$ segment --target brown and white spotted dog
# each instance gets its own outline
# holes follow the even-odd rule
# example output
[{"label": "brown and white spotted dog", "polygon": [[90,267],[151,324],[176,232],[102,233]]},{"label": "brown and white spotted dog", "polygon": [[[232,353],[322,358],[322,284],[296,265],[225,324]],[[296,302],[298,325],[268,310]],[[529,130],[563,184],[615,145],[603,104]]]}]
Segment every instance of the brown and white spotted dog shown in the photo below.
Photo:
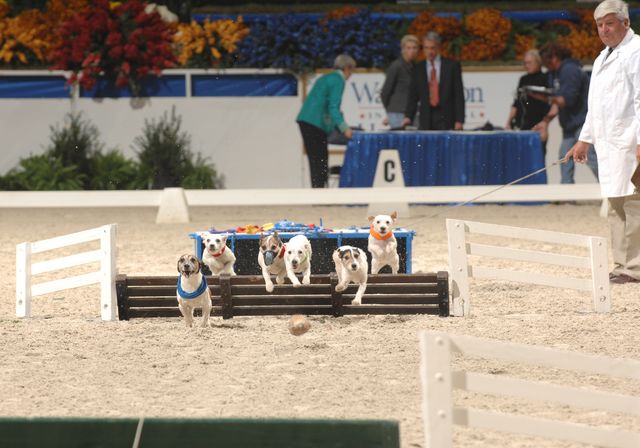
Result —
[{"label": "brown and white spotted dog", "polygon": [[362,249],[355,247],[346,245],[338,248],[333,252],[332,257],[338,278],[338,283],[336,286],[336,292],[344,291],[351,282],[359,285],[358,289],[354,298],[351,303],[355,305],[361,305],[363,295],[366,289],[368,276],[367,272],[368,268],[367,255]]}]

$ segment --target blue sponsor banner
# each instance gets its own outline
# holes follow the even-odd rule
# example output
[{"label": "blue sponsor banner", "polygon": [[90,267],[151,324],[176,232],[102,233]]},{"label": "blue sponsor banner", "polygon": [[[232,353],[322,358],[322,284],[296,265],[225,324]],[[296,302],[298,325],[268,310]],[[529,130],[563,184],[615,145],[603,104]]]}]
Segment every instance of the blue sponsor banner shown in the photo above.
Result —
[{"label": "blue sponsor banner", "polygon": [[[153,76],[149,76],[142,82],[140,97],[182,97],[186,96],[186,86],[185,75],[165,75],[160,77]],[[81,89],[80,96],[84,98],[121,98],[134,97],[129,87],[117,88],[106,80],[100,79],[92,89]]]},{"label": "blue sponsor banner", "polygon": [[23,98],[69,98],[70,94],[70,88],[65,84],[66,80],[64,76],[56,76],[46,75],[42,76],[34,75],[10,75],[8,76],[0,76],[0,98],[10,99]]},{"label": "blue sponsor banner", "polygon": [[261,75],[257,74],[245,75],[215,75],[192,75],[192,96],[197,97],[254,97],[277,96],[297,96],[298,90],[297,78],[293,75],[289,74],[269,74]]}]

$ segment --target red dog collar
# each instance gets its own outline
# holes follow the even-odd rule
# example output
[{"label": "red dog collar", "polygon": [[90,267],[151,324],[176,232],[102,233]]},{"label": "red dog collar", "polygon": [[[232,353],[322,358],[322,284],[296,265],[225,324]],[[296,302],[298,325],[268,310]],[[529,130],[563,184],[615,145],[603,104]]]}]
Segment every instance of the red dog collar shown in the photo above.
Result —
[{"label": "red dog collar", "polygon": [[370,229],[370,233],[375,239],[380,240],[386,240],[392,237],[393,235],[393,231],[391,230],[385,235],[384,236],[377,232],[372,225]]},{"label": "red dog collar", "polygon": [[214,257],[218,257],[222,255],[226,249],[226,244],[221,250],[221,251],[216,254],[210,254]]},{"label": "red dog collar", "polygon": [[283,257],[285,253],[286,247],[283,243],[283,246],[278,256],[278,258],[283,258]]}]

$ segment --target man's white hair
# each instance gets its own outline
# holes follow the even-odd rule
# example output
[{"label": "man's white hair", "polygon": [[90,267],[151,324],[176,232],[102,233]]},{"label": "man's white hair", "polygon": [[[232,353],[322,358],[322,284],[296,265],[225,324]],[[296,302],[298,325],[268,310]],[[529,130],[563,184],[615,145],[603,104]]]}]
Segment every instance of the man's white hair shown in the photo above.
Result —
[{"label": "man's white hair", "polygon": [[621,21],[624,21],[625,19],[629,20],[628,4],[621,0],[604,0],[598,5],[594,11],[594,19],[598,20],[604,17],[609,14],[615,14],[616,18]]},{"label": "man's white hair", "polygon": [[343,70],[347,68],[352,69],[356,68],[356,61],[350,56],[346,54],[339,54],[335,59],[334,64],[334,68],[337,69]]}]

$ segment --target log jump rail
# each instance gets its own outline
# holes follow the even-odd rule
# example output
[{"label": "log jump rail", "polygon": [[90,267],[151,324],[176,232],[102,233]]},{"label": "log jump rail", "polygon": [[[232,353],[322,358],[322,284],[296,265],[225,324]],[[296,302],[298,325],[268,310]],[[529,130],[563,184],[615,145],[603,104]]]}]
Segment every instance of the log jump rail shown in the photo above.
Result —
[{"label": "log jump rail", "polygon": [[[295,288],[288,282],[283,285],[276,285],[273,293],[266,292],[263,279],[261,275],[215,276],[206,277],[212,296],[212,316],[220,316],[226,319],[238,316],[287,315],[297,314],[312,315],[331,315],[336,316],[374,314],[432,314],[449,317],[449,297],[448,274],[445,270],[434,273],[369,275],[367,289],[360,306],[350,304],[355,295],[358,285],[350,285],[344,292],[336,292],[337,278],[336,274],[319,274],[311,276],[311,284]],[[119,320],[148,317],[181,317],[176,298],[176,286],[177,276],[137,276],[117,275],[116,286]]]}]

